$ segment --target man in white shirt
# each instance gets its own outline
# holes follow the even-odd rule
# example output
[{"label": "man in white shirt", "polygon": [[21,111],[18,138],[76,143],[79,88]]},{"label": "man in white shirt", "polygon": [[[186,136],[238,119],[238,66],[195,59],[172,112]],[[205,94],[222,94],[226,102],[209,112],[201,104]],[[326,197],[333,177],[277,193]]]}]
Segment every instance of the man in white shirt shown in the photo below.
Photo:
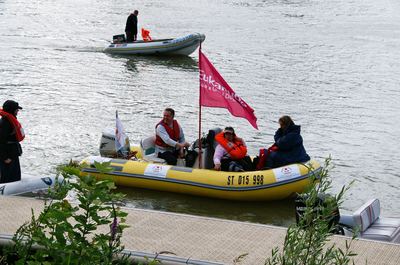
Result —
[{"label": "man in white shirt", "polygon": [[163,113],[163,118],[156,126],[156,132],[155,151],[158,157],[166,160],[167,164],[172,165],[176,165],[178,157],[184,157],[184,148],[191,145],[187,142],[186,142],[182,128],[174,118],[176,112],[171,108],[166,108]]}]

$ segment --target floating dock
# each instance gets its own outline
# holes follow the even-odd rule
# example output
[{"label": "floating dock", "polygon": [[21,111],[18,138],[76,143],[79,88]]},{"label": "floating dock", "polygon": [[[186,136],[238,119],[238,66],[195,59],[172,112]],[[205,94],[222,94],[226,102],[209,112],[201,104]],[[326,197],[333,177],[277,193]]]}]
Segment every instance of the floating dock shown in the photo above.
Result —
[{"label": "floating dock", "polygon": [[[124,230],[122,243],[128,251],[137,257],[153,257],[166,251],[176,254],[172,255],[161,254],[157,256],[164,264],[183,264],[214,265],[219,264],[264,265],[266,259],[271,256],[271,252],[274,247],[282,248],[287,228],[266,225],[187,215],[139,209],[126,208],[122,209],[128,213],[127,223],[130,227]],[[0,196],[0,239],[10,238],[23,223],[30,221],[32,208],[36,216],[44,208],[44,201],[38,199],[13,196]],[[351,250],[359,255],[354,257],[355,264],[375,264],[396,265],[400,264],[400,244],[396,244],[367,240],[354,240]],[[351,239],[343,236],[334,236],[332,241],[343,249],[346,241]],[[235,264],[235,259],[244,254],[242,261]]]}]

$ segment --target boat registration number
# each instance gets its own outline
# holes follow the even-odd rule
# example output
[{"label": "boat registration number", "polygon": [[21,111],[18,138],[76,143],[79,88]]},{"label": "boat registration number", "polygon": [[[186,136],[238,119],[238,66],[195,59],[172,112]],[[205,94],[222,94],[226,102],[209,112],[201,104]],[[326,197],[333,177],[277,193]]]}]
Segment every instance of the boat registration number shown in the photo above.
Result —
[{"label": "boat registration number", "polygon": [[231,186],[234,185],[263,185],[264,181],[264,176],[262,175],[252,175],[254,176],[246,175],[243,176],[241,175],[237,176],[228,176],[227,179],[227,185]]}]

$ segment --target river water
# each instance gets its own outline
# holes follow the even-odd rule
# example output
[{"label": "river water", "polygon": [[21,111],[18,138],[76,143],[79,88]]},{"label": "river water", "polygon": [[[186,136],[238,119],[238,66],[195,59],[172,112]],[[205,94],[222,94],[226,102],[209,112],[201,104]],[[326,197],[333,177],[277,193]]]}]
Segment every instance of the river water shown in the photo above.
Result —
[{"label": "river water", "polygon": [[[331,154],[335,167],[331,172],[334,192],[355,180],[343,205],[344,211],[353,211],[370,198],[380,198],[383,216],[400,216],[399,202],[400,170],[400,110],[400,3],[396,0],[333,0],[329,1],[305,0],[226,1],[212,0],[129,1],[85,0],[55,1],[51,0],[0,0],[0,102],[10,98],[17,100],[24,108],[18,116],[28,135],[23,144],[24,153],[21,159],[23,172],[38,175],[53,174],[55,165],[97,154],[102,129],[114,126],[116,109],[133,144],[153,132],[164,108],[168,106],[176,109],[176,117],[184,128],[187,140],[193,141],[197,137],[198,115],[198,82],[197,53],[185,58],[130,56],[111,56],[101,51],[113,35],[123,33],[126,18],[133,9],[139,9],[139,26],[149,29],[153,38],[179,37],[196,31],[206,35],[203,51],[235,91],[253,108],[258,119],[259,131],[254,130],[246,120],[232,117],[225,109],[203,108],[203,129],[231,125],[246,141],[252,154],[271,144],[281,115],[288,114],[301,126],[306,149],[311,157],[322,161]],[[128,194],[128,206],[287,226],[294,221],[293,201],[251,203],[239,203],[152,191],[120,189]]]}]

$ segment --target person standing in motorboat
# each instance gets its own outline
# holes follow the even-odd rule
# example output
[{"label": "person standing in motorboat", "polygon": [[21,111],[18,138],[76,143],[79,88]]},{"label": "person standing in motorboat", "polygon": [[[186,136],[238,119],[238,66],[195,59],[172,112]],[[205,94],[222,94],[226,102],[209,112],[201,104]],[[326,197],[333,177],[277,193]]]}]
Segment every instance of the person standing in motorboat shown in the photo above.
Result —
[{"label": "person standing in motorboat", "polygon": [[223,131],[215,136],[215,140],[218,144],[215,150],[214,157],[213,156],[214,164],[214,169],[218,171],[220,170],[225,171],[248,171],[252,170],[252,165],[251,160],[249,156],[247,156],[247,148],[245,143],[243,139],[236,136],[234,129],[231,127],[226,127]]},{"label": "person standing in motorboat", "polygon": [[133,42],[137,40],[138,26],[138,18],[137,18],[139,13],[138,10],[134,10],[134,12],[129,15],[126,22],[125,32],[126,34],[127,42]]},{"label": "person standing in motorboat", "polygon": [[23,140],[25,136],[24,132],[21,125],[17,119],[17,115],[20,109],[22,109],[16,101],[10,100],[6,100],[3,105],[3,109],[0,109],[0,117],[1,115],[0,124],[0,183],[6,183],[21,180],[21,172],[19,158],[22,154],[22,150],[21,146],[19,142]]},{"label": "person standing in motorboat", "polygon": [[270,152],[268,152],[265,165],[268,168],[274,168],[294,163],[298,163],[305,162],[311,160],[305,149],[303,145],[303,139],[300,133],[301,129],[299,125],[295,125],[293,121],[290,116],[284,115],[279,120],[280,128],[276,132],[274,136],[275,142]]},{"label": "person standing in motorboat", "polygon": [[171,108],[166,108],[163,113],[163,118],[156,126],[156,131],[155,152],[159,158],[166,160],[167,164],[172,165],[176,165],[178,157],[183,159],[184,155],[184,148],[191,145],[187,142],[186,142],[182,128],[174,118],[176,112]]}]

